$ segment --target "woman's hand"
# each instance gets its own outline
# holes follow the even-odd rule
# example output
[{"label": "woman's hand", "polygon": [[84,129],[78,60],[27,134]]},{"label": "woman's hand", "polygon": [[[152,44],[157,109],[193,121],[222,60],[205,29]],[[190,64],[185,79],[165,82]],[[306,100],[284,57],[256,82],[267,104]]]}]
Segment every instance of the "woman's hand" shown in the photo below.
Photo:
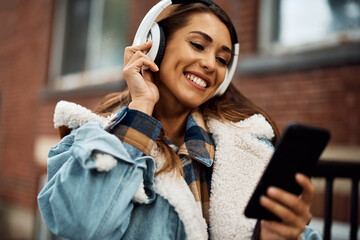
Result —
[{"label": "woman's hand", "polygon": [[154,106],[159,99],[159,92],[156,86],[153,82],[152,72],[155,72],[159,70],[158,66],[147,56],[142,52],[150,50],[152,44],[152,40],[143,44],[136,46],[132,46],[125,48],[124,59],[124,64],[123,75],[127,83],[130,93],[132,100],[129,106],[129,108],[138,110],[146,113],[151,115],[153,110]]},{"label": "woman's hand", "polygon": [[311,203],[314,195],[315,189],[309,178],[302,174],[296,174],[296,180],[303,190],[300,197],[275,187],[270,187],[267,191],[267,196],[261,197],[260,202],[261,205],[272,212],[282,220],[282,222],[261,220],[260,237],[262,240],[269,239],[289,239],[293,240],[297,239],[301,239],[301,233],[305,230],[306,226],[310,221],[312,216],[310,212]]}]

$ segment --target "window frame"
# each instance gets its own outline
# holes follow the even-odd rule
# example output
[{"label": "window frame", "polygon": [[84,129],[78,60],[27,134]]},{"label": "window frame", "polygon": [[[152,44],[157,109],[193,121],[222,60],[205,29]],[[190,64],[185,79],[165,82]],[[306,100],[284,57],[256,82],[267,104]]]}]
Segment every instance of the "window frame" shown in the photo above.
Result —
[{"label": "window frame", "polygon": [[278,34],[279,30],[277,25],[279,17],[280,5],[280,0],[274,0],[270,1],[266,0],[259,0],[260,2],[259,6],[258,43],[258,48],[259,52],[263,55],[269,54],[274,55],[295,54],[310,51],[335,47],[345,44],[351,44],[360,42],[360,26],[358,29],[354,30],[340,32],[333,35],[326,36],[325,38],[320,40],[302,44],[287,47],[283,47],[274,40]]},{"label": "window frame", "polygon": [[242,58],[238,67],[238,71],[242,74],[255,74],[270,73],[294,71],[311,69],[324,67],[339,66],[347,64],[356,64],[360,63],[360,38],[355,41],[347,42],[332,40],[329,45],[318,42],[304,46],[296,46],[289,50],[285,51],[275,48],[273,41],[277,33],[276,18],[274,17],[278,12],[278,5],[279,1],[259,0],[258,31],[257,52],[255,55]]},{"label": "window frame", "polygon": [[[79,89],[89,89],[103,86],[101,85],[109,85],[113,86],[124,81],[121,73],[123,66],[118,66],[111,68],[96,70],[90,70],[80,71],[76,73],[61,75],[64,47],[64,43],[66,32],[66,18],[68,2],[70,0],[56,0],[54,6],[55,8],[53,22],[52,43],[50,51],[48,80],[46,88],[47,88],[47,93],[43,93],[43,95],[48,96],[51,91],[52,95],[55,92],[78,92]],[[96,32],[94,28],[98,27],[91,23],[93,18],[94,17],[89,17],[88,38],[91,38]],[[92,65],[92,59],[91,54],[97,54],[92,51],[86,51],[89,56],[85,60],[85,64],[89,66]],[[90,12],[99,7],[103,1],[93,1],[90,8]],[[87,49],[92,49],[93,42],[87,41]],[[119,84],[119,86],[123,86],[123,84]],[[103,88],[107,90],[106,86]],[[103,16],[103,13],[99,14]],[[89,91],[93,93],[93,90]]]}]

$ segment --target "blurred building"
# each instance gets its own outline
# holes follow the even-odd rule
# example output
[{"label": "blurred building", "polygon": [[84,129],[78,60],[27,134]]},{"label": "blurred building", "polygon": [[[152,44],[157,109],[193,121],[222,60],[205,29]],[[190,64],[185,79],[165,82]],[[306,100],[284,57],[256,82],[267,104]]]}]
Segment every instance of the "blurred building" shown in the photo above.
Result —
[{"label": "blurred building", "polygon": [[[6,0],[0,2],[0,213],[0,235],[14,239],[31,239],[34,233],[37,206],[36,197],[39,190],[40,178],[46,171],[46,156],[50,147],[59,141],[58,132],[54,129],[52,117],[55,105],[60,100],[72,101],[93,109],[105,94],[124,89],[125,85],[121,71],[124,47],[131,44],[135,32],[142,18],[157,0]],[[232,18],[237,29],[240,45],[240,61],[234,82],[241,91],[270,114],[282,129],[291,121],[329,128],[333,136],[324,158],[355,161],[360,159],[360,0],[220,0],[216,2],[224,8]],[[334,218],[343,221],[348,220],[348,187],[346,183],[339,183],[335,195],[337,207],[334,211]],[[319,189],[314,205],[314,216],[322,216],[322,190],[319,182]]]}]

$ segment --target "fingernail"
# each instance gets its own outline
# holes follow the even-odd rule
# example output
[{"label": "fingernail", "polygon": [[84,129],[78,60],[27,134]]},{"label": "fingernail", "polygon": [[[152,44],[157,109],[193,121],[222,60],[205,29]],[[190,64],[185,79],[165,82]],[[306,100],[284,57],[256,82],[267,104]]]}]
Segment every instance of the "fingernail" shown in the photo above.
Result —
[{"label": "fingernail", "polygon": [[300,173],[296,173],[295,178],[300,179],[298,180],[304,179],[304,175]]},{"label": "fingernail", "polygon": [[267,197],[265,195],[261,195],[263,196],[260,196],[260,202],[264,202],[265,201],[266,202],[267,201]]},{"label": "fingernail", "polygon": [[275,193],[276,191],[277,190],[273,187],[269,187],[267,190],[267,193],[270,194],[270,195]]}]

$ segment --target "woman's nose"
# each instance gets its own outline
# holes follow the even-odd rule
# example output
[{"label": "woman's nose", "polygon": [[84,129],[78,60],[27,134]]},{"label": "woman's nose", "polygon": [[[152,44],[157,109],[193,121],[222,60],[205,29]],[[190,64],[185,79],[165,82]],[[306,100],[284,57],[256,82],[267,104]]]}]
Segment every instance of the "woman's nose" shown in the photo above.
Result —
[{"label": "woman's nose", "polygon": [[204,57],[200,62],[200,66],[208,72],[213,72],[215,70],[216,64],[215,57]]}]

